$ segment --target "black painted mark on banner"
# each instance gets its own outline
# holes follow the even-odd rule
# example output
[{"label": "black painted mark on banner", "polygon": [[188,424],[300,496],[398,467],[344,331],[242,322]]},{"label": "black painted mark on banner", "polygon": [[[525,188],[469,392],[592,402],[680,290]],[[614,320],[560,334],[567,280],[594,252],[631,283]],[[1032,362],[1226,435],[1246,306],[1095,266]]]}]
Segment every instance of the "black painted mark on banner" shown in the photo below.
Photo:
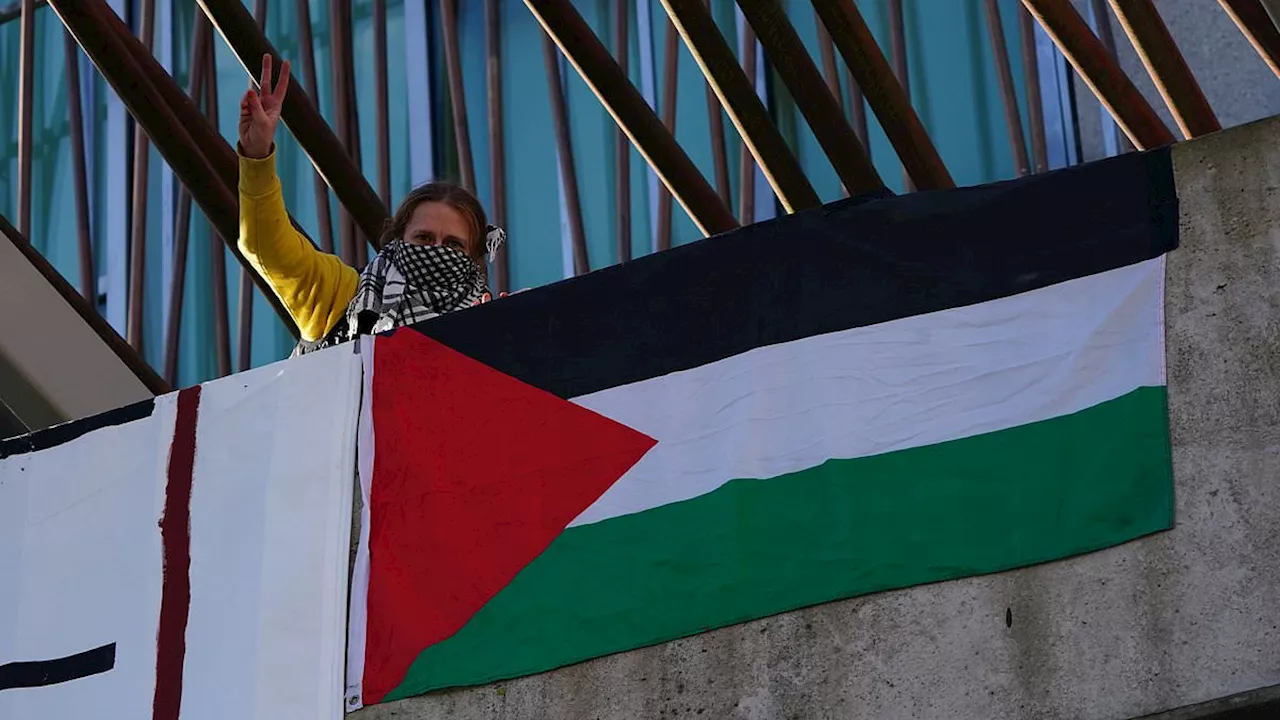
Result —
[{"label": "black painted mark on banner", "polygon": [[66,657],[41,661],[12,662],[0,666],[0,690],[37,687],[63,683],[106,672],[114,668],[116,655],[116,643],[111,643],[97,648]]}]

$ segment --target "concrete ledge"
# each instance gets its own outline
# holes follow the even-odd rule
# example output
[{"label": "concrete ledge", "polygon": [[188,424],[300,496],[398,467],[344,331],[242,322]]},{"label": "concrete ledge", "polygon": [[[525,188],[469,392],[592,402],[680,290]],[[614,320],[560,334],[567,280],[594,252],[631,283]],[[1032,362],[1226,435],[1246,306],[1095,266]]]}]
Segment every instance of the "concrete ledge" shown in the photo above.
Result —
[{"label": "concrete ledge", "polygon": [[1168,259],[1166,296],[1170,406],[1177,493],[1176,529],[1086,556],[994,575],[888,592],[819,606],[505,683],[439,693],[362,710],[357,720],[452,718],[984,718],[1132,718],[1280,684],[1280,333],[1280,119],[1270,119],[1176,147],[1174,160],[1181,207],[1182,247]]}]

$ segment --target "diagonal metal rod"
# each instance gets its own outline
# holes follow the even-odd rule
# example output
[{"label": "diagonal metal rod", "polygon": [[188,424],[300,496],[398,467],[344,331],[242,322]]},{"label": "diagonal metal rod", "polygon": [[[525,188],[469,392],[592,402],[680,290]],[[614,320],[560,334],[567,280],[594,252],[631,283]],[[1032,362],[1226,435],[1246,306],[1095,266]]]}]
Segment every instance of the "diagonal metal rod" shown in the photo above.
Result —
[{"label": "diagonal metal rod", "polygon": [[[233,150],[210,126],[191,101],[128,30],[103,0],[50,0],[51,6],[102,75],[115,90],[133,117],[147,129],[152,141],[224,238],[232,239],[226,243],[241,263],[246,262],[235,245],[239,223],[237,200],[232,190],[238,170]],[[266,285],[265,280],[260,280],[276,312],[296,337],[297,330],[291,318]]]},{"label": "diagonal metal rod", "polygon": [[[748,42],[746,56],[750,63],[745,73],[711,16],[699,0],[662,0],[668,14],[741,136],[744,148],[758,163],[788,213],[820,204],[820,199],[807,179],[803,169],[757,94],[754,85],[754,40]],[[754,185],[753,173],[742,168],[742,189]],[[744,23],[744,28],[750,33],[749,24]]]},{"label": "diagonal metal rod", "polygon": [[75,195],[80,272],[80,292],[93,307],[97,306],[96,277],[90,219],[90,206],[86,162],[78,47],[73,37],[64,29],[64,55],[66,66],[69,126]]},{"label": "diagonal metal rod", "polygon": [[[501,42],[499,0],[485,0],[487,70],[486,75],[487,113],[489,140],[491,203],[490,212],[493,223],[505,229],[506,223],[505,166],[505,151],[503,127],[503,104],[501,62]],[[494,260],[497,292],[506,292],[509,288],[509,273],[508,250],[505,244],[498,249]]]},{"label": "diagonal metal rod", "polygon": [[1028,110],[1028,122],[1030,129],[1032,162],[1035,174],[1048,171],[1047,147],[1035,35],[1035,23],[1031,16],[1023,6],[1019,5],[1017,10],[1026,97]]},{"label": "diagonal metal rod", "polygon": [[[319,113],[308,94],[301,87],[290,87],[282,109],[282,118],[318,170],[335,193],[343,206],[348,209],[362,232],[376,243],[380,231],[388,215],[380,199]],[[251,77],[260,76],[262,55],[270,53],[279,67],[280,55],[254,23],[252,18],[239,0],[197,0],[200,5]]]},{"label": "diagonal metal rod", "polygon": [[904,86],[898,80],[865,21],[851,0],[811,0],[841,54],[851,75],[855,78],[867,102],[878,118],[915,187],[925,190],[955,187],[954,182],[912,105]]},{"label": "diagonal metal rod", "polygon": [[32,246],[27,238],[11,225],[7,218],[0,214],[0,234],[7,238],[81,318],[103,341],[114,354],[125,364],[150,392],[156,395],[168,393],[173,389],[115,330],[97,311],[96,307],[78,293],[41,253]]},{"label": "diagonal metal rod", "polygon": [[552,37],[543,35],[544,62],[546,71],[553,118],[566,211],[568,215],[574,270],[575,275],[581,275],[591,271],[585,241],[585,232],[570,132],[566,101],[560,71],[559,55]]},{"label": "diagonal metal rod", "polygon": [[1186,62],[1151,0],[1111,0],[1111,6],[1184,136],[1188,139],[1220,130],[1221,126]]},{"label": "diagonal metal rod", "polygon": [[1016,95],[1013,76],[1001,17],[997,0],[984,0],[985,15],[991,49],[995,60],[1005,116],[1017,176],[1026,176],[1031,170]]},{"label": "diagonal metal rod", "polygon": [[[176,384],[184,298],[188,249],[192,214],[192,196],[185,188],[181,186],[174,230],[174,244],[169,301],[169,313],[165,337],[164,376],[171,385]],[[205,30],[206,23],[203,14],[193,13],[192,41],[187,92],[191,98],[200,98],[203,93],[207,66],[206,59],[209,35]]]},{"label": "diagonal metal rod", "polygon": [[[630,157],[630,148],[626,137],[621,129],[616,129],[614,142],[615,158],[615,208],[617,223],[617,255],[619,264],[628,262],[632,257],[631,242]],[[629,0],[615,0],[613,5],[614,33],[613,41],[615,58],[624,76],[628,74],[629,60]]]},{"label": "diagonal metal rod", "polygon": [[851,194],[856,195],[883,190],[885,186],[839,106],[827,89],[820,73],[781,5],[775,1],[739,0],[738,4],[745,19],[752,27],[769,57],[775,70],[786,85],[840,179]]},{"label": "diagonal metal rod", "polygon": [[681,204],[700,231],[707,235],[728,231],[739,226],[731,212],[637,90],[569,0],[525,0],[525,4],[562,51],[664,184]]},{"label": "diagonal metal rod", "polygon": [[1024,5],[1036,18],[1064,55],[1136,147],[1143,150],[1174,143],[1174,137],[1150,105],[1111,57],[1069,0],[1023,0]]},{"label": "diagonal metal rod", "polygon": [[1220,4],[1274,74],[1280,77],[1280,31],[1270,17],[1266,9],[1259,0],[1218,0]]}]

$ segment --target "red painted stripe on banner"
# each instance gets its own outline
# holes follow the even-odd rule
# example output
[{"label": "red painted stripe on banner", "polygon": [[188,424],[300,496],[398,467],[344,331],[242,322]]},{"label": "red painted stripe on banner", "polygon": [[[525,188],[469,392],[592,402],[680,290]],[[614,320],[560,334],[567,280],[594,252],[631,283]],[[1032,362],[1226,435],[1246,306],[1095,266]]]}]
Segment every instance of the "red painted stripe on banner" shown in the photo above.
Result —
[{"label": "red painted stripe on banner", "polygon": [[173,439],[170,450],[164,511],[160,524],[163,552],[163,582],[157,645],[156,680],[153,702],[153,720],[178,720],[181,706],[183,668],[185,653],[185,635],[188,619],[190,599],[190,506],[196,445],[196,433],[200,395],[200,385],[179,391]]}]

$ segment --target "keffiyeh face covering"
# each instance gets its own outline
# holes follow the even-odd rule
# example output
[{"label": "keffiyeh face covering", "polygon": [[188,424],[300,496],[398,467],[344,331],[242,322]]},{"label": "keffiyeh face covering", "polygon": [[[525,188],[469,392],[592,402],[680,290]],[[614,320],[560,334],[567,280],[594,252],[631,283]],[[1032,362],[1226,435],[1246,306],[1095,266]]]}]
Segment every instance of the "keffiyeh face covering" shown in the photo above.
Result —
[{"label": "keffiyeh face covering", "polygon": [[[439,315],[472,306],[487,290],[483,270],[463,252],[449,247],[415,245],[396,239],[387,244],[361,273],[355,297],[349,305],[346,314],[348,339],[363,334],[373,334],[423,321]],[[487,245],[493,246],[490,232]]]}]

